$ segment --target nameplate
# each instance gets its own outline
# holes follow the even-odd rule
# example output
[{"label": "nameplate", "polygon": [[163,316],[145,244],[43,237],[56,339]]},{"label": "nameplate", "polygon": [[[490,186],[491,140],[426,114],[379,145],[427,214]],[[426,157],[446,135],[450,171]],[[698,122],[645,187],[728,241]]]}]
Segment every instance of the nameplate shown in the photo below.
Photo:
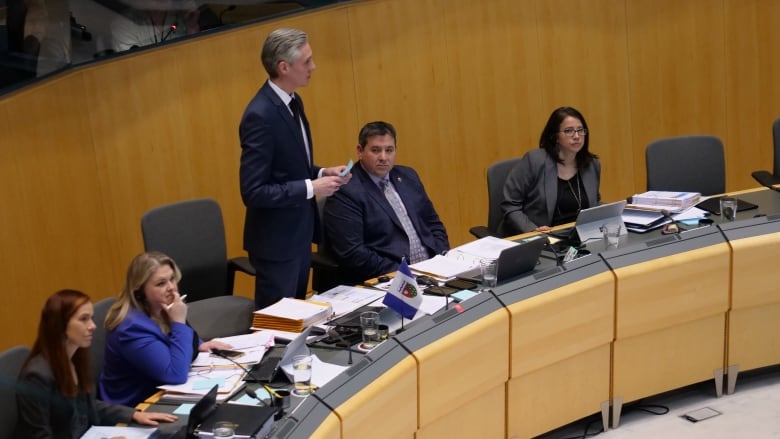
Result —
[{"label": "nameplate", "polygon": [[371,360],[367,359],[368,358],[364,358],[359,361],[359,362],[348,369],[346,370],[346,374],[351,377],[352,376],[356,374],[366,367],[371,363]]},{"label": "nameplate", "polygon": [[534,278],[535,280],[539,280],[559,273],[565,270],[562,267],[558,266],[555,267],[544,271],[536,274],[535,273]]},{"label": "nameplate", "polygon": [[458,313],[459,312],[455,309],[450,309],[438,316],[432,318],[433,322],[435,323],[439,323],[452,317]]},{"label": "nameplate", "polygon": [[680,237],[675,234],[673,235],[668,235],[661,238],[656,239],[652,240],[646,242],[646,247],[650,248],[659,245],[670,243],[674,241],[680,240]]}]

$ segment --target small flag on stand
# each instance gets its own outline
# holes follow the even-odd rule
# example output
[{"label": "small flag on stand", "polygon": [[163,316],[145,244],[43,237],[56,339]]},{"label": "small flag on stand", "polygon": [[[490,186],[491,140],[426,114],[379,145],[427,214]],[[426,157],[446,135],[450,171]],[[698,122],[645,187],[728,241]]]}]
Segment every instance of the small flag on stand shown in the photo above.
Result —
[{"label": "small flag on stand", "polygon": [[403,317],[409,319],[413,319],[422,303],[422,293],[419,288],[407,264],[405,259],[403,259],[395,276],[382,303],[398,313]]}]

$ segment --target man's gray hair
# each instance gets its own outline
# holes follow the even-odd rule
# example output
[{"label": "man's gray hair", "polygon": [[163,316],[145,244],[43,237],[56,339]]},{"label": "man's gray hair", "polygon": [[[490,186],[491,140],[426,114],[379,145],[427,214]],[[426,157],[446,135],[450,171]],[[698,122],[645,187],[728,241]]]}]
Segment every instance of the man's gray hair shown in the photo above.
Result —
[{"label": "man's gray hair", "polygon": [[264,43],[261,54],[261,61],[270,78],[274,78],[278,77],[278,66],[279,62],[284,61],[290,64],[298,60],[300,53],[300,48],[308,42],[307,34],[301,30],[288,28],[283,28],[272,31],[267,38]]}]

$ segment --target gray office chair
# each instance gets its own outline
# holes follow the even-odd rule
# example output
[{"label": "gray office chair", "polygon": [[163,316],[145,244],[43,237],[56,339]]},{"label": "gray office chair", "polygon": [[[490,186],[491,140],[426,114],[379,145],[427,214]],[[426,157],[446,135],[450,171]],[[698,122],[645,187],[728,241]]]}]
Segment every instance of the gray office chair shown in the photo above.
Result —
[{"label": "gray office chair", "polygon": [[179,286],[181,292],[188,295],[187,302],[193,302],[210,297],[233,294],[235,272],[240,271],[252,275],[256,274],[247,257],[227,259],[227,255],[224,226],[221,209],[214,199],[202,198],[168,204],[149,210],[142,216],[141,223],[145,251],[159,251],[173,258],[182,271],[182,279]]},{"label": "gray office chair", "polygon": [[3,407],[0,411],[0,439],[12,439],[16,437],[15,432],[18,416],[18,412],[16,398],[16,388],[18,376],[24,362],[30,353],[30,349],[25,346],[16,346],[0,353],[0,407]]},{"label": "gray office chair", "polygon": [[207,341],[217,337],[224,337],[249,333],[252,325],[253,313],[255,309],[254,300],[241,296],[219,296],[200,300],[196,302],[188,303],[187,321],[197,332],[200,338]]},{"label": "gray office chair", "polygon": [[769,187],[780,184],[780,117],[774,120],[772,128],[773,138],[773,171],[771,172],[764,170],[755,171],[751,173],[752,177],[757,181],[764,186]]},{"label": "gray office chair", "polygon": [[320,293],[324,292],[340,284],[342,277],[340,274],[339,265],[334,256],[329,248],[327,241],[327,236],[325,228],[324,207],[327,197],[319,197],[317,200],[317,206],[319,213],[321,229],[320,238],[320,242],[317,246],[317,250],[312,253],[311,268],[312,266],[312,289]]},{"label": "gray office chair", "polygon": [[503,191],[505,182],[509,173],[521,159],[518,157],[493,163],[487,169],[486,174],[488,197],[488,217],[487,226],[474,226],[469,229],[470,233],[477,238],[492,236],[501,237],[498,231],[499,225],[503,217],[500,205],[503,200]]},{"label": "gray office chair", "polygon": [[700,135],[692,136],[671,137],[654,141],[647,145],[646,152],[647,190],[697,192],[706,196],[724,193],[726,188],[724,148],[720,139],[714,136]]},{"label": "gray office chair", "polygon": [[94,306],[93,320],[96,324],[96,328],[93,333],[93,340],[89,350],[92,376],[94,383],[94,394],[98,395],[97,389],[98,384],[103,367],[106,335],[105,325],[104,324],[105,318],[110,308],[116,301],[116,297],[109,297],[96,302]]}]

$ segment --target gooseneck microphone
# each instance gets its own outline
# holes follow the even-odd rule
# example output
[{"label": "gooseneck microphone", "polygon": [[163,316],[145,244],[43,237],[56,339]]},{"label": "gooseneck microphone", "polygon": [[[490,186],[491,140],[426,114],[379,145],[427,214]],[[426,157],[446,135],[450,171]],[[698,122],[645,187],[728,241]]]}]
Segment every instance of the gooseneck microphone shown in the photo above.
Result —
[{"label": "gooseneck microphone", "polygon": [[161,38],[160,42],[164,42],[171,34],[177,30],[177,26],[174,22],[169,28],[168,32]]},{"label": "gooseneck microphone", "polygon": [[331,327],[327,329],[328,335],[335,335],[340,341],[340,342],[344,344],[344,348],[348,350],[348,365],[352,365],[353,363],[352,349],[350,348],[350,344],[344,339],[335,327]]},{"label": "gooseneck microphone", "polygon": [[[212,348],[210,351],[211,353],[229,361],[236,365],[246,373],[248,377],[249,377],[256,382],[261,382],[261,380],[257,379],[253,374],[251,369],[247,369],[245,366],[229,357],[226,353],[226,351],[221,349],[216,348]],[[256,394],[254,397],[256,398]],[[246,393],[249,394],[249,392]]]},{"label": "gooseneck microphone", "polygon": [[252,398],[255,399],[260,402],[260,404],[264,406],[267,405],[262,399],[258,397],[257,393],[254,390],[247,386],[247,387],[244,388],[245,393]]}]

